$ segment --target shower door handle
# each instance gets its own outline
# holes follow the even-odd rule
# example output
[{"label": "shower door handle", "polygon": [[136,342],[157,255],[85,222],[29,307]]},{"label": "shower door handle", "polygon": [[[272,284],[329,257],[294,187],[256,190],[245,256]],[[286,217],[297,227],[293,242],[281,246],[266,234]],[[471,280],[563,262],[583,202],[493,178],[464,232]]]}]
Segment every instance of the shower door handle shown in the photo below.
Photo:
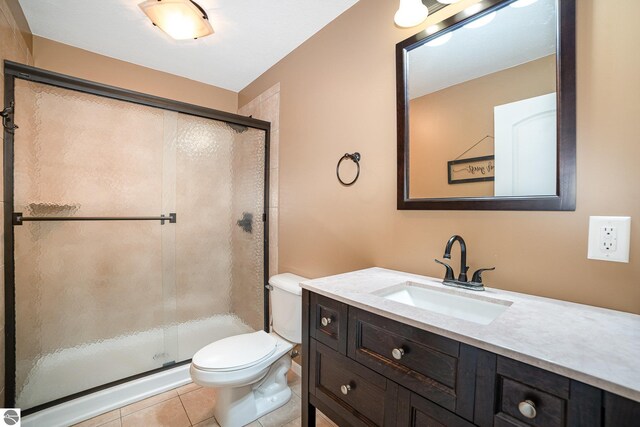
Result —
[{"label": "shower door handle", "polygon": [[20,212],[13,212],[13,225],[19,226],[23,224],[23,222],[54,221],[160,221],[161,225],[165,225],[165,221],[169,221],[169,223],[177,223],[177,217],[176,213],[171,213],[167,216],[163,214],[159,216],[119,217],[39,217],[26,217]]}]

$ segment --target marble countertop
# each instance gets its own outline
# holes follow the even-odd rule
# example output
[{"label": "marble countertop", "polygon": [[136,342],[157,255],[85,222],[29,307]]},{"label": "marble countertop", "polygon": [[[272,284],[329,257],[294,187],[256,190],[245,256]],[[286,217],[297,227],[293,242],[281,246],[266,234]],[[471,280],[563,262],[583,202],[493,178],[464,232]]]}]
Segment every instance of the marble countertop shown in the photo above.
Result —
[{"label": "marble countertop", "polygon": [[[628,313],[490,288],[483,292],[453,288],[443,285],[439,279],[379,268],[372,268],[303,282],[302,288],[394,320],[553,372],[640,402],[640,316]],[[483,325],[414,307],[387,299],[371,293],[408,281],[449,292],[462,293],[474,298],[491,298],[512,303],[508,309],[487,325]]]}]

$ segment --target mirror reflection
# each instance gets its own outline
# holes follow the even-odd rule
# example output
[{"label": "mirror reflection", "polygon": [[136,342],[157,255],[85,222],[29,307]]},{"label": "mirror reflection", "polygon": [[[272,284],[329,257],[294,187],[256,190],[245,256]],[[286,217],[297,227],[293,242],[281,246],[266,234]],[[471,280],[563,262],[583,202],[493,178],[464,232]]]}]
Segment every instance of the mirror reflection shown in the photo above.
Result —
[{"label": "mirror reflection", "polygon": [[556,0],[519,0],[446,33],[407,52],[409,114],[409,198],[429,198],[555,195],[557,178],[556,161]]}]

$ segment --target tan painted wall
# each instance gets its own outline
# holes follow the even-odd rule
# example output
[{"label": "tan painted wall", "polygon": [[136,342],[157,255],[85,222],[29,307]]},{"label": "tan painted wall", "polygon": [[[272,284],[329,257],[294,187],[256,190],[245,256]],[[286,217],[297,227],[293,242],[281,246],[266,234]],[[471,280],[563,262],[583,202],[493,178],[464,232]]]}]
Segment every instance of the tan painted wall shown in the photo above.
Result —
[{"label": "tan painted wall", "polygon": [[33,36],[33,51],[36,67],[131,90],[234,113],[237,111],[237,93],[210,85],[112,58],[40,37]]},{"label": "tan painted wall", "polygon": [[[277,82],[281,83],[279,270],[315,277],[372,266],[380,266],[440,277],[444,272],[432,260],[442,255],[446,239],[456,232],[468,241],[470,267],[496,266],[498,270],[485,275],[486,282],[498,288],[640,313],[640,168],[636,167],[640,154],[640,105],[636,97],[640,90],[640,55],[635,54],[640,33],[635,17],[640,16],[640,1],[622,0],[614,6],[601,0],[581,0],[577,2],[577,127],[578,153],[577,211],[567,212],[396,211],[395,44],[443,16],[436,14],[421,28],[402,30],[395,27],[392,20],[398,1],[362,0],[239,93],[241,106]],[[631,263],[625,264],[586,260],[588,215],[632,215]],[[335,164],[345,152],[361,151],[362,176],[353,187],[341,187],[335,177]],[[472,2],[462,1],[454,6],[461,8]]]},{"label": "tan painted wall", "polygon": [[[452,86],[410,101],[410,194],[412,198],[488,196],[494,196],[494,181],[489,181],[448,185],[447,162],[456,158],[484,137],[494,135],[494,106],[555,92],[555,54],[530,62]],[[469,158],[494,154],[493,139],[487,138],[461,158]],[[464,122],[461,126],[461,117]]]}]

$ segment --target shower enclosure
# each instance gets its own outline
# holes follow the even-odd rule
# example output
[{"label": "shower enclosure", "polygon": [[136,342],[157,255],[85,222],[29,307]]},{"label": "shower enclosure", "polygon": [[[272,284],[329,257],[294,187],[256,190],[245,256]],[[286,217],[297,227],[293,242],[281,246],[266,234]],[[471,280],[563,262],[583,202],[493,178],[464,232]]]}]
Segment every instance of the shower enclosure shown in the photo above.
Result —
[{"label": "shower enclosure", "polygon": [[216,339],[267,327],[268,306],[265,291],[268,254],[267,201],[269,123],[94,83],[18,64],[5,62],[5,106],[14,105],[13,121],[19,128],[6,130],[4,151],[6,347],[6,407],[20,406],[26,414],[139,376],[188,362],[197,350]]}]

